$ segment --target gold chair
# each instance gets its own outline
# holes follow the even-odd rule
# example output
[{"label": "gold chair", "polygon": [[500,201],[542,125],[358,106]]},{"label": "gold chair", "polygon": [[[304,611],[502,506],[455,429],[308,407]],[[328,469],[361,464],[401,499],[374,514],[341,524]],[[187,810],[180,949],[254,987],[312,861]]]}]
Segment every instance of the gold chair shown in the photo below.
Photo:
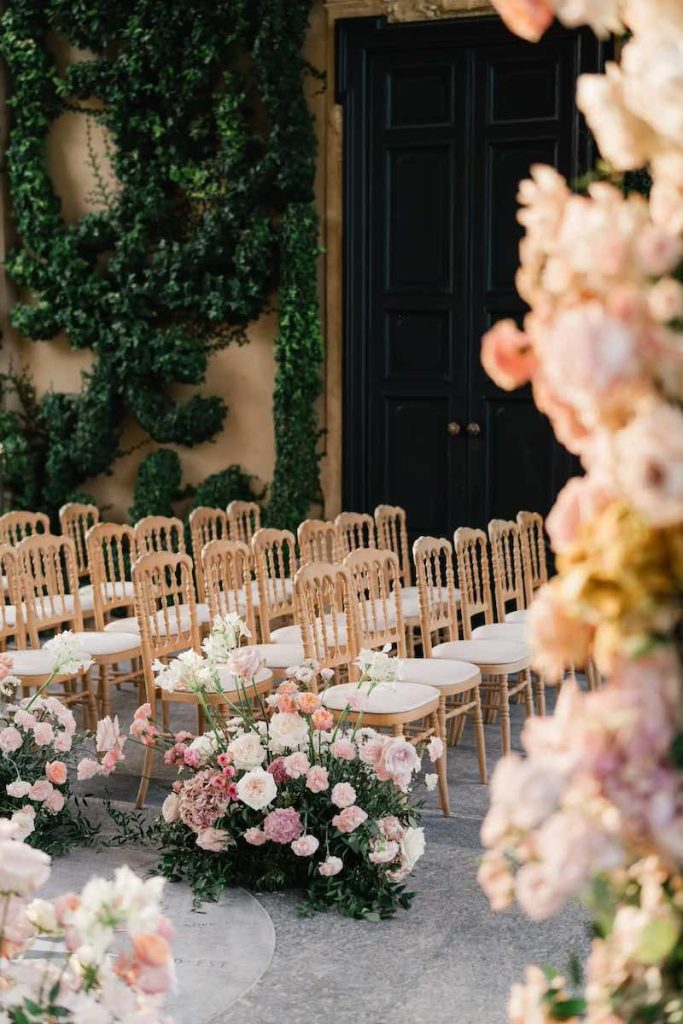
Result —
[{"label": "gold chair", "polygon": [[[86,542],[93,590],[95,627],[99,630],[137,634],[139,630],[137,619],[134,614],[134,589],[130,574],[132,566],[137,556],[134,529],[126,524],[100,523],[90,528],[86,536]],[[115,679],[116,684],[129,681],[140,682],[141,676],[136,660],[130,672],[117,673]],[[117,618],[111,614],[120,611],[129,612],[125,618]]]},{"label": "gold chair", "polygon": [[[321,702],[336,718],[378,729],[389,729],[394,736],[403,736],[406,729],[417,729],[413,735],[406,735],[406,739],[416,744],[433,736],[439,736],[439,692],[434,687],[413,683],[402,683],[394,688],[380,685],[374,688],[355,682],[359,677],[356,661],[359,651],[356,587],[348,567],[326,563],[317,563],[301,567],[294,581],[295,597],[298,606],[306,655],[350,681],[335,684],[322,691]],[[446,753],[444,744],[444,754],[436,762],[443,813],[448,814],[446,768]],[[358,701],[363,703],[363,710],[358,710]]]},{"label": "gold chair", "polygon": [[[488,532],[491,548],[491,559],[493,574],[497,622],[524,623],[528,617],[522,560],[520,528],[516,522],[492,518],[488,525]],[[514,606],[508,611],[509,602]]]},{"label": "gold chair", "polygon": [[[471,622],[464,589],[462,593],[462,618],[466,639],[459,639],[457,608],[455,593],[452,547],[447,540],[421,536],[413,546],[420,604],[421,634],[424,657],[464,661],[477,665],[482,675],[481,691],[484,697],[484,710],[500,710],[500,721],[503,754],[510,752],[510,723],[509,698],[520,692],[524,692],[527,715],[534,714],[529,673],[529,653],[525,644],[516,639],[471,639]],[[520,675],[519,680],[510,687],[509,675]],[[442,632],[446,639],[439,643]]]},{"label": "gold chair", "polygon": [[[388,644],[395,645],[398,656],[403,661],[403,677],[401,682],[416,683],[434,686],[440,693],[439,719],[440,733],[445,744],[448,740],[447,730],[456,733],[461,729],[468,714],[472,715],[477,745],[481,781],[486,784],[487,776],[485,742],[480,694],[481,672],[475,665],[462,661],[407,657],[402,607],[401,573],[398,558],[394,553],[386,550],[359,549],[347,556],[344,563],[354,576],[358,606],[359,643],[362,648],[381,649]],[[447,791],[441,795],[447,806],[448,798]]]},{"label": "gold chair", "polygon": [[548,581],[545,534],[543,518],[540,514],[528,511],[519,511],[515,520],[519,526],[526,599],[526,606],[530,607],[537,590]]},{"label": "gold chair", "polygon": [[134,529],[137,550],[140,555],[158,552],[181,553],[186,552],[183,523],[179,518],[156,515],[143,517],[135,524]]},{"label": "gold chair", "polygon": [[70,538],[74,545],[79,579],[89,578],[90,573],[86,540],[86,535],[89,529],[100,522],[99,509],[94,505],[71,502],[62,506],[59,511],[59,519],[62,534]]},{"label": "gold chair", "polygon": [[234,500],[227,505],[227,515],[230,540],[240,541],[250,546],[254,535],[261,527],[261,509],[257,502]]},{"label": "gold chair", "polygon": [[[251,543],[253,560],[256,576],[257,591],[255,605],[258,610],[261,642],[265,644],[271,642],[271,622],[283,619],[291,620],[294,614],[293,579],[297,571],[296,542],[292,532],[285,530],[260,528],[254,535]],[[273,631],[273,641],[278,642],[278,629]]]},{"label": "gold chair", "polygon": [[403,609],[406,626],[406,635],[409,654],[414,655],[415,632],[419,629],[419,603],[417,587],[412,585],[412,575],[408,541],[407,520],[406,512],[402,507],[385,504],[381,504],[376,507],[374,515],[377,529],[377,543],[380,548],[394,552],[399,559]]},{"label": "gold chair", "polygon": [[338,563],[342,560],[339,548],[339,532],[334,522],[317,519],[305,519],[297,529],[301,566],[316,562]]},{"label": "gold chair", "polygon": [[342,558],[357,548],[365,547],[376,548],[375,521],[371,515],[365,513],[341,512],[335,519],[339,539],[338,544],[339,553]]},{"label": "gold chair", "polygon": [[17,548],[26,606],[28,631],[32,646],[38,647],[40,634],[46,630],[72,629],[75,638],[97,665],[99,677],[98,696],[103,716],[110,713],[109,668],[130,661],[140,655],[139,639],[134,633],[112,633],[102,630],[84,630],[74,544],[69,538],[38,534],[23,540]]},{"label": "gold chair", "polygon": [[[184,553],[158,552],[141,556],[133,565],[132,576],[135,593],[135,604],[139,622],[142,660],[147,702],[151,705],[152,716],[157,718],[157,705],[162,704],[162,721],[167,727],[168,711],[172,704],[190,704],[196,706],[198,735],[202,733],[205,725],[204,713],[199,696],[191,690],[162,690],[157,686],[153,666],[157,659],[165,662],[188,649],[200,653],[200,634],[196,611],[192,560]],[[204,694],[205,701],[221,710],[242,698],[227,667],[218,669],[224,691]],[[146,747],[136,807],[143,806],[148,790],[155,752],[155,745]],[[255,678],[254,686],[259,694],[271,689],[272,673],[262,669]]]},{"label": "gold chair", "polygon": [[211,623],[215,617],[233,613],[238,614],[244,619],[251,634],[247,642],[257,646],[266,666],[277,677],[282,676],[288,667],[300,664],[304,659],[304,651],[301,642],[288,643],[272,642],[261,644],[257,643],[253,582],[250,569],[252,559],[247,545],[239,541],[219,540],[207,544],[202,552],[203,568],[207,599]]},{"label": "gold chair", "polygon": [[206,597],[203,576],[202,551],[205,545],[213,541],[228,538],[228,524],[226,512],[221,509],[202,506],[194,509],[190,512],[189,521],[197,593],[200,601],[206,601]]},{"label": "gold chair", "polygon": [[11,546],[16,546],[26,537],[39,533],[46,534],[51,533],[49,517],[43,513],[23,511],[12,511],[0,516],[0,544],[7,544]]}]

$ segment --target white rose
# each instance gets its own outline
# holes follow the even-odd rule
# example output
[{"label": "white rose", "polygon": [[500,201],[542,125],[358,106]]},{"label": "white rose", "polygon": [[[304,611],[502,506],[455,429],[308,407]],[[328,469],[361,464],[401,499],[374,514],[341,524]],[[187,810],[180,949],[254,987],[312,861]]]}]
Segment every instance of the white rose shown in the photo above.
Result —
[{"label": "white rose", "polygon": [[254,810],[260,810],[270,803],[277,794],[277,788],[273,776],[262,768],[258,767],[246,773],[237,784],[238,798],[245,804]]},{"label": "white rose", "polygon": [[26,839],[35,829],[35,810],[32,805],[27,805],[12,813],[11,822],[16,828],[17,839],[22,840]]},{"label": "white rose", "polygon": [[167,796],[162,805],[162,816],[165,822],[170,823],[177,821],[179,817],[179,810],[180,800],[178,794],[172,793]]},{"label": "white rose", "polygon": [[[22,896],[30,894],[44,885],[49,877],[51,860],[48,855],[19,841],[2,838],[0,832],[0,893]],[[16,826],[12,831],[16,834]]]},{"label": "white rose", "polygon": [[215,754],[217,749],[217,740],[214,732],[208,732],[197,737],[190,743],[190,749],[197,752],[201,764],[203,764]]},{"label": "white rose", "polygon": [[424,828],[419,828],[409,827],[404,834],[400,844],[401,864],[408,872],[412,871],[417,862],[422,856],[425,850]]},{"label": "white rose", "polygon": [[239,770],[247,770],[255,768],[263,762],[266,752],[261,743],[259,735],[253,732],[248,732],[231,741],[228,747],[228,751],[232,755],[235,768]]},{"label": "white rose", "polygon": [[26,909],[26,915],[31,924],[40,932],[48,934],[56,934],[59,930],[56,914],[53,904],[45,900],[39,899],[34,899]]},{"label": "white rose", "polygon": [[295,712],[276,713],[271,720],[269,731],[269,746],[272,752],[280,753],[287,749],[294,750],[307,746],[309,737],[308,727],[305,719]]}]

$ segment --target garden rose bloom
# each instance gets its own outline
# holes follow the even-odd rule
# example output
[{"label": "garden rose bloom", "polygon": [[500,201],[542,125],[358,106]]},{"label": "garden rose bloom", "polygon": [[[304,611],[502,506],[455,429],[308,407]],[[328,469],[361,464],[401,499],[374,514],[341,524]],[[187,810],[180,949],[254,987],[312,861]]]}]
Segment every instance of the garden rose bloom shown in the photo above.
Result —
[{"label": "garden rose bloom", "polygon": [[367,813],[360,807],[354,805],[346,807],[338,814],[332,818],[332,825],[341,832],[348,834],[356,830],[368,817]]},{"label": "garden rose bloom", "polygon": [[493,0],[496,9],[507,26],[513,33],[531,42],[537,42],[551,24],[554,18],[554,10],[550,0]]},{"label": "garden rose bloom", "polygon": [[282,752],[287,749],[294,750],[307,745],[309,734],[306,720],[297,713],[281,712],[276,712],[271,720],[269,730],[269,747],[274,752]]},{"label": "garden rose bloom", "polygon": [[177,794],[171,792],[165,799],[162,805],[162,816],[165,822],[172,823],[179,819],[180,800]]},{"label": "garden rose bloom", "polygon": [[222,852],[229,845],[230,839],[229,833],[225,830],[212,827],[207,827],[199,832],[196,839],[196,845],[207,851],[214,852]]},{"label": "garden rose bloom", "polygon": [[318,870],[321,875],[325,877],[331,877],[336,875],[343,869],[343,861],[339,858],[334,856],[330,856],[318,865]]},{"label": "garden rose bloom", "polygon": [[306,857],[311,856],[316,852],[319,846],[319,841],[314,835],[303,835],[291,843],[291,848],[296,856]]},{"label": "garden rose bloom", "polygon": [[334,721],[334,715],[327,709],[320,706],[313,714],[311,719],[314,729],[321,731],[326,731],[332,728]]},{"label": "garden rose bloom", "polygon": [[359,759],[365,763],[376,766],[381,758],[385,745],[389,740],[378,733],[365,740],[359,748]]},{"label": "garden rose bloom", "polygon": [[238,676],[246,681],[250,681],[257,673],[262,665],[262,657],[257,647],[253,646],[248,646],[236,649],[230,656],[227,663],[228,669],[233,675]]},{"label": "garden rose bloom", "polygon": [[13,894],[20,897],[29,895],[44,885],[50,874],[51,859],[48,855],[12,838],[16,830],[9,822],[2,822],[0,829],[0,894]]},{"label": "garden rose bloom", "polygon": [[133,952],[136,959],[147,966],[158,967],[165,963],[172,956],[168,941],[162,936],[152,933],[138,933],[132,937]]},{"label": "garden rose bloom", "polygon": [[507,391],[513,390],[528,382],[536,370],[537,362],[531,339],[519,329],[512,319],[505,319],[497,322],[483,337],[481,360],[485,370],[498,386]]},{"label": "garden rose bloom", "polygon": [[600,513],[609,503],[612,498],[612,494],[605,481],[594,475],[571,478],[560,492],[553,507],[546,520],[546,527],[554,551],[558,553],[565,551],[578,539],[581,529]]},{"label": "garden rose bloom", "polygon": [[668,277],[659,280],[651,287],[647,295],[648,307],[652,316],[663,324],[683,315],[683,286],[678,280]]},{"label": "garden rose bloom", "polygon": [[21,799],[27,795],[31,787],[31,783],[20,780],[16,780],[13,782],[7,784],[6,791],[8,795],[14,798]]},{"label": "garden rose bloom", "polygon": [[290,779],[297,779],[306,774],[310,768],[310,762],[308,756],[303,752],[299,751],[285,757],[283,762],[286,774]]},{"label": "garden rose bloom", "polygon": [[529,610],[527,625],[529,643],[534,653],[534,666],[550,683],[561,679],[565,670],[571,666],[583,667],[588,661],[592,631],[586,623],[572,616],[556,587],[552,583],[541,588]]},{"label": "garden rose bloom", "polygon": [[6,754],[12,753],[20,748],[23,742],[21,734],[13,725],[0,730],[0,751]]},{"label": "garden rose bloom", "polygon": [[67,779],[67,769],[65,764],[60,761],[56,761],[52,762],[46,762],[45,771],[47,777],[50,782],[56,785],[63,785]]},{"label": "garden rose bloom", "polygon": [[118,716],[115,716],[113,720],[109,715],[107,717],[99,721],[97,725],[96,748],[98,752],[105,753],[114,750],[121,750],[126,739],[121,736],[119,725]]},{"label": "garden rose bloom", "polygon": [[320,707],[320,699],[317,694],[310,692],[298,693],[296,700],[299,710],[305,714],[312,714]]},{"label": "garden rose bloom", "polygon": [[378,820],[377,823],[379,829],[386,839],[393,841],[400,842],[404,835],[405,829],[397,817],[389,815]]},{"label": "garden rose bloom", "polygon": [[60,812],[64,808],[65,800],[63,793],[57,790],[53,790],[46,799],[44,803],[45,808],[51,813],[56,814]]},{"label": "garden rose bloom", "polygon": [[385,742],[380,758],[375,768],[378,778],[383,781],[390,779],[400,788],[404,789],[409,785],[412,774],[420,769],[420,760],[414,746],[409,742],[401,737],[394,737]]},{"label": "garden rose bloom", "polygon": [[616,434],[616,471],[618,482],[625,496],[649,523],[656,527],[674,526],[683,520],[683,414],[676,406],[663,402],[655,402],[644,407],[627,426]]},{"label": "garden rose bloom", "polygon": [[303,831],[303,824],[299,814],[293,807],[279,808],[272,811],[264,818],[263,829],[266,838],[270,841],[284,845],[290,843],[299,837]]},{"label": "garden rose bloom", "polygon": [[356,802],[356,791],[349,783],[342,782],[336,784],[333,788],[331,794],[331,801],[336,807],[343,808],[349,807]]},{"label": "garden rose bloom", "polygon": [[272,775],[259,766],[246,773],[237,784],[237,791],[240,800],[254,810],[260,810],[273,801],[277,794],[277,787]]},{"label": "garden rose bloom", "polygon": [[356,747],[352,740],[347,737],[340,737],[332,744],[330,749],[335,756],[340,759],[350,761],[355,760],[357,753]]},{"label": "garden rose bloom", "polygon": [[244,837],[245,841],[251,845],[256,846],[261,846],[267,842],[267,838],[262,830],[258,828],[253,827],[245,830]]},{"label": "garden rose bloom", "polygon": [[48,780],[38,780],[31,785],[28,794],[29,798],[38,802],[44,802],[53,793],[53,786]]},{"label": "garden rose bloom", "polygon": [[371,851],[368,858],[372,864],[383,865],[393,862],[399,854],[399,843],[395,841],[391,841],[382,838],[371,840]]},{"label": "garden rose bloom", "polygon": [[306,788],[315,793],[323,792],[329,788],[328,770],[320,766],[313,765],[307,774]]},{"label": "garden rose bloom", "polygon": [[402,839],[400,843],[400,850],[402,866],[410,872],[424,853],[425,848],[424,829],[422,828],[409,827],[405,831]]},{"label": "garden rose bloom", "polygon": [[235,768],[239,770],[249,770],[261,765],[266,756],[266,752],[257,733],[253,732],[247,732],[231,741],[228,746],[228,751],[232,758]]}]

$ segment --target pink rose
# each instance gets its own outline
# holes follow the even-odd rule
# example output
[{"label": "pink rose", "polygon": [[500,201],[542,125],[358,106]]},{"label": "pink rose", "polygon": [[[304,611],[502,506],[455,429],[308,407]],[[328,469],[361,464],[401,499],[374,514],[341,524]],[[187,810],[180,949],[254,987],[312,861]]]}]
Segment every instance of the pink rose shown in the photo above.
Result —
[{"label": "pink rose", "polygon": [[683,516],[683,414],[677,406],[665,402],[657,401],[643,407],[627,426],[615,435],[616,463],[616,475],[622,491],[629,501],[653,527],[677,526]]},{"label": "pink rose", "polygon": [[245,841],[251,845],[256,846],[261,846],[267,842],[267,837],[261,829],[253,827],[245,830],[244,837]]},{"label": "pink rose", "polygon": [[331,746],[331,752],[338,758],[344,760],[351,761],[355,759],[357,755],[356,745],[347,737],[339,737]]},{"label": "pink rose", "polygon": [[324,731],[331,729],[334,723],[334,717],[328,709],[320,707],[313,714],[311,719],[314,729]]},{"label": "pink rose", "polygon": [[47,777],[50,782],[56,785],[63,785],[67,779],[67,769],[65,764],[62,761],[46,762],[45,772]]},{"label": "pink rose", "polygon": [[308,772],[311,766],[308,756],[302,752],[295,752],[284,758],[284,766],[287,776],[292,779],[297,779]]},{"label": "pink rose", "polygon": [[385,781],[389,778],[402,788],[406,787],[410,780],[411,774],[420,769],[420,761],[414,746],[409,742],[401,737],[394,737],[385,742],[380,759],[375,768],[378,778]]},{"label": "pink rose", "polygon": [[6,785],[6,791],[9,796],[14,798],[21,799],[27,795],[31,787],[31,783],[20,780],[17,780]]},{"label": "pink rose", "polygon": [[430,740],[427,746],[427,752],[432,764],[438,760],[443,756],[444,750],[443,742],[439,737],[433,736]]},{"label": "pink rose", "polygon": [[276,809],[270,812],[264,820],[263,827],[264,834],[268,840],[283,845],[288,844],[300,837],[303,831],[303,825],[300,815],[293,807]]},{"label": "pink rose", "polygon": [[321,862],[318,866],[318,870],[321,875],[325,877],[331,877],[337,875],[342,870],[343,864],[342,860],[340,858],[332,856],[328,856],[325,861]]},{"label": "pink rose", "polygon": [[55,814],[59,813],[63,809],[65,802],[64,794],[57,790],[54,790],[46,799],[44,805],[49,812]]},{"label": "pink rose", "polygon": [[382,834],[386,839],[400,843],[403,838],[405,833],[405,829],[397,817],[389,815],[378,820],[377,824]]},{"label": "pink rose", "polygon": [[378,734],[365,741],[359,749],[359,756],[360,760],[373,766],[377,765],[382,755],[383,750],[388,738]]},{"label": "pink rose", "polygon": [[311,792],[316,793],[322,792],[328,789],[329,783],[328,770],[320,766],[313,765],[307,774],[306,786]]},{"label": "pink rose", "polygon": [[571,666],[583,667],[587,663],[592,635],[591,628],[579,619],[572,616],[561,596],[551,582],[540,589],[529,611],[527,623],[529,644],[534,652],[534,667],[551,683],[562,678],[564,671]]},{"label": "pink rose", "polygon": [[566,551],[580,536],[581,530],[604,510],[612,499],[612,494],[606,483],[594,474],[570,479],[560,492],[553,507],[546,520],[546,526],[554,552],[560,553]]},{"label": "pink rose", "polygon": [[296,702],[301,713],[306,714],[312,714],[320,707],[320,699],[317,694],[310,692],[304,692],[297,695]]},{"label": "pink rose", "polygon": [[208,827],[201,830],[198,834],[196,840],[197,846],[207,851],[214,852],[222,852],[228,846],[230,838],[229,833],[225,830],[212,827]]},{"label": "pink rose", "polygon": [[566,402],[560,400],[541,373],[534,377],[532,388],[535,402],[539,410],[547,415],[551,422],[555,433],[559,441],[572,453],[579,455],[585,450],[590,434],[589,430],[581,420],[575,408]]},{"label": "pink rose", "polygon": [[332,790],[331,797],[331,802],[336,806],[340,808],[346,808],[355,803],[356,797],[356,791],[350,784],[343,782],[335,785]]},{"label": "pink rose", "polygon": [[227,663],[229,669],[232,674],[240,677],[246,681],[250,681],[261,668],[263,659],[257,647],[253,646],[248,646],[235,650],[230,656]]},{"label": "pink rose", "polygon": [[376,865],[384,865],[393,862],[399,854],[400,847],[398,841],[390,841],[383,839],[374,839],[371,843],[371,851],[368,858],[370,862]]},{"label": "pink rose", "polygon": [[537,42],[552,23],[555,15],[552,3],[548,0],[493,0],[494,6],[509,29],[518,36],[531,42]]},{"label": "pink rose", "polygon": [[332,825],[341,832],[347,834],[353,832],[367,819],[368,815],[364,810],[357,806],[353,805],[345,808],[337,815],[332,818]]},{"label": "pink rose", "polygon": [[28,794],[29,798],[38,802],[45,802],[54,791],[52,784],[46,780],[38,780],[31,785]]},{"label": "pink rose", "polygon": [[531,340],[524,332],[520,331],[512,319],[504,319],[496,323],[483,337],[481,359],[483,368],[499,387],[507,391],[513,390],[528,382],[536,370],[537,362]]},{"label": "pink rose", "polygon": [[303,835],[291,843],[291,848],[296,856],[305,857],[311,856],[315,853],[319,846],[319,841],[314,835]]}]

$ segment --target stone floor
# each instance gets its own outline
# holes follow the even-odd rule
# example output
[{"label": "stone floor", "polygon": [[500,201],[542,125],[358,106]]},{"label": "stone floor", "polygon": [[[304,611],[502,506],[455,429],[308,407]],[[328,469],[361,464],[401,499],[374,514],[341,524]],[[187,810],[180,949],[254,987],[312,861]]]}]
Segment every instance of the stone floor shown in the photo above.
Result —
[{"label": "stone floor", "polygon": [[[296,915],[297,895],[254,894],[258,903],[250,904],[248,895],[231,892],[217,908],[208,908],[196,930],[184,887],[169,886],[169,907],[178,925],[181,991],[174,1007],[176,1024],[297,1024],[314,1020],[342,1024],[388,1024],[398,1013],[414,1024],[504,1024],[507,992],[528,962],[551,963],[564,968],[572,954],[587,946],[587,923],[579,906],[570,907],[554,921],[536,925],[515,911],[493,915],[475,880],[481,851],[479,828],[488,803],[488,788],[479,784],[470,725],[459,745],[448,754],[452,817],[443,819],[430,793],[424,819],[428,847],[411,884],[417,894],[412,909],[391,921],[374,924],[351,921],[328,912],[307,920]],[[132,750],[125,770],[107,781],[113,798],[132,801],[138,779]],[[100,869],[96,852],[81,851],[75,864],[79,875]],[[486,727],[489,765],[493,766],[499,750],[498,726]],[[125,850],[108,850],[107,860],[114,863],[149,854]],[[121,692],[116,699],[124,723],[135,702]],[[150,788],[150,803],[158,803],[166,792],[161,777]],[[513,740],[519,736],[522,708],[513,708]],[[274,929],[274,953],[270,959],[266,914]],[[62,864],[55,865],[55,878],[61,880]]]}]

